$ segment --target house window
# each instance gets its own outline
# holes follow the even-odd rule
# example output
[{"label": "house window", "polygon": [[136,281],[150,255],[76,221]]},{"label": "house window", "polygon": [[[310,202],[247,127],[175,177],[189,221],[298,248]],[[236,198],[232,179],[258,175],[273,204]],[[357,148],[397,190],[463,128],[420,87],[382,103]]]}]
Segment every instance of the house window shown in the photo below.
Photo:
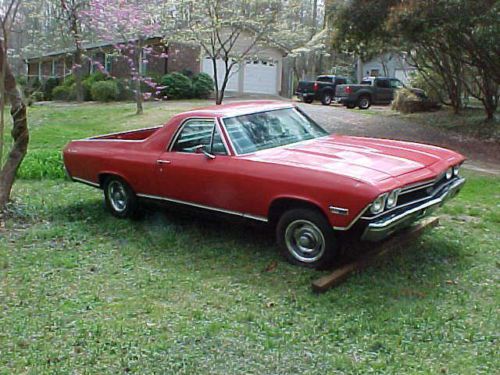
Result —
[{"label": "house window", "polygon": [[139,73],[141,75],[145,75],[147,70],[147,60],[145,59],[145,55],[144,50],[142,50],[140,56]]},{"label": "house window", "polygon": [[112,56],[108,54],[105,54],[105,62],[104,67],[106,72],[111,73],[112,65]]}]

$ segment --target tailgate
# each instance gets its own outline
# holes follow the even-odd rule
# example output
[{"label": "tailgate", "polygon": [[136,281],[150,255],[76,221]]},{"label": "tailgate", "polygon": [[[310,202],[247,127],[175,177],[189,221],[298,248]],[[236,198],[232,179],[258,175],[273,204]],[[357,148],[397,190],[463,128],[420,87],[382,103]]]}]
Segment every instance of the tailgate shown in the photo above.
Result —
[{"label": "tailgate", "polygon": [[314,87],[314,81],[299,81],[299,83],[296,90],[297,93],[310,93],[314,92],[313,85]]}]

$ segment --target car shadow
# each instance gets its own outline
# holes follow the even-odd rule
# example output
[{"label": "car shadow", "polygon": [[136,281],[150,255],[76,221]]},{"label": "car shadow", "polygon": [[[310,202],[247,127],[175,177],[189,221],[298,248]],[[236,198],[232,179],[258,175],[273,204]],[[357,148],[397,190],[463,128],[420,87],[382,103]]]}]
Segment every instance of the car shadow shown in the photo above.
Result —
[{"label": "car shadow", "polygon": [[[91,200],[60,207],[52,213],[59,221],[80,222],[96,235],[114,241],[133,243],[139,235],[152,244],[160,244],[156,247],[146,247],[149,256],[168,258],[168,262],[173,262],[176,258],[170,258],[169,241],[176,243],[182,242],[182,247],[190,250],[184,256],[188,262],[200,267],[210,266],[210,262],[219,264],[213,271],[228,277],[237,277],[240,283],[243,278],[235,271],[242,270],[251,274],[259,273],[267,275],[268,288],[274,288],[277,283],[286,283],[288,288],[302,288],[312,281],[347,263],[355,261],[362,257],[370,250],[369,246],[349,249],[342,254],[334,268],[322,272],[290,265],[280,256],[275,241],[273,229],[265,224],[194,209],[187,209],[175,206],[164,207],[155,205],[146,206],[140,218],[135,220],[121,220],[110,215],[105,209],[101,201]],[[396,289],[407,290],[409,295],[424,296],[424,291],[430,284],[434,285],[446,275],[455,272],[462,260],[462,244],[451,240],[442,233],[435,233],[429,231],[402,248],[398,248],[374,262],[360,273],[355,273],[348,283],[353,286],[363,284],[374,290],[396,290],[390,284],[397,280],[399,285]],[[244,282],[253,283],[250,275]],[[109,230],[116,227],[121,231]],[[201,255],[204,261],[198,261]]]}]

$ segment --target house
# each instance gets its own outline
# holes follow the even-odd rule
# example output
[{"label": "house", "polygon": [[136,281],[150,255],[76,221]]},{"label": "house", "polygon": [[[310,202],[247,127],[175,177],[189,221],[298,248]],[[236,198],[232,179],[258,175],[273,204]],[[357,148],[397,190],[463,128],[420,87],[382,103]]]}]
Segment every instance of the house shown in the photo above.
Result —
[{"label": "house", "polygon": [[381,76],[400,79],[403,83],[407,83],[412,73],[416,71],[416,68],[408,63],[406,53],[398,52],[387,52],[389,53],[382,54],[370,60],[366,61],[358,60],[356,65],[357,79],[360,82],[364,76]]},{"label": "house", "polygon": [[[189,71],[196,75],[200,71],[199,62],[200,50],[199,46],[186,43],[172,42],[166,43],[159,37],[147,39],[147,44],[154,52],[139,68],[141,74],[156,77],[172,72]],[[116,54],[114,43],[104,42],[102,43],[84,45],[85,54],[83,68],[84,75],[97,71],[97,65],[100,65],[113,76],[119,78],[125,78],[129,76],[129,67],[124,57]],[[42,82],[51,77],[63,78],[71,74],[71,68],[73,64],[74,49],[66,49],[31,57],[25,60],[28,68],[28,77],[38,77]]]},{"label": "house", "polygon": [[[283,67],[283,59],[285,55],[285,51],[268,43],[261,44],[251,49],[244,59],[233,67],[226,89],[227,92],[231,92],[239,94],[257,94],[278,95],[282,95]],[[242,33],[233,47],[234,55],[240,55],[249,48],[253,40],[249,33]],[[200,60],[200,70],[210,75],[214,78],[213,69],[213,61],[207,56],[202,54]],[[217,59],[217,71],[219,87],[222,85],[225,69],[223,59]]]},{"label": "house", "polygon": [[[281,94],[282,83],[284,50],[270,45],[253,47],[245,60],[234,67],[230,76],[226,91],[238,94],[262,94],[277,95]],[[141,64],[140,69],[141,74],[154,77],[158,77],[170,72],[184,72],[188,71],[194,74],[204,72],[213,77],[213,71],[212,60],[203,55],[201,47],[191,43],[171,42],[165,43],[161,37],[147,39],[147,46],[153,49],[155,53],[149,57],[147,63]],[[126,60],[121,56],[117,55],[114,47],[116,43],[104,42],[84,46],[85,54],[83,66],[84,75],[89,74],[97,70],[96,66],[100,65],[113,76],[119,78],[125,78],[129,76],[129,67]],[[42,82],[51,77],[63,78],[71,74],[71,69],[73,62],[74,49],[67,49],[31,57],[25,60],[28,68],[28,77],[38,77]],[[238,40],[234,48],[235,53],[240,53],[247,49],[252,40],[249,34],[243,34]],[[218,69],[218,80],[221,85],[224,72],[222,59],[218,59],[217,63]],[[157,57],[162,53],[168,57]]]}]

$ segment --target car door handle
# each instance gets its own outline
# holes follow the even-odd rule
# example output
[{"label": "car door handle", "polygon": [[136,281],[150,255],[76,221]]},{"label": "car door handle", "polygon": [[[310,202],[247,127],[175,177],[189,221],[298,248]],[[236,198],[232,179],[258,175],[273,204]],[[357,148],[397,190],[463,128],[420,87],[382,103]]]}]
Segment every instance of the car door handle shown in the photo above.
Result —
[{"label": "car door handle", "polygon": [[162,160],[160,159],[156,161],[157,164],[161,166],[170,164],[172,162],[168,160]]}]

